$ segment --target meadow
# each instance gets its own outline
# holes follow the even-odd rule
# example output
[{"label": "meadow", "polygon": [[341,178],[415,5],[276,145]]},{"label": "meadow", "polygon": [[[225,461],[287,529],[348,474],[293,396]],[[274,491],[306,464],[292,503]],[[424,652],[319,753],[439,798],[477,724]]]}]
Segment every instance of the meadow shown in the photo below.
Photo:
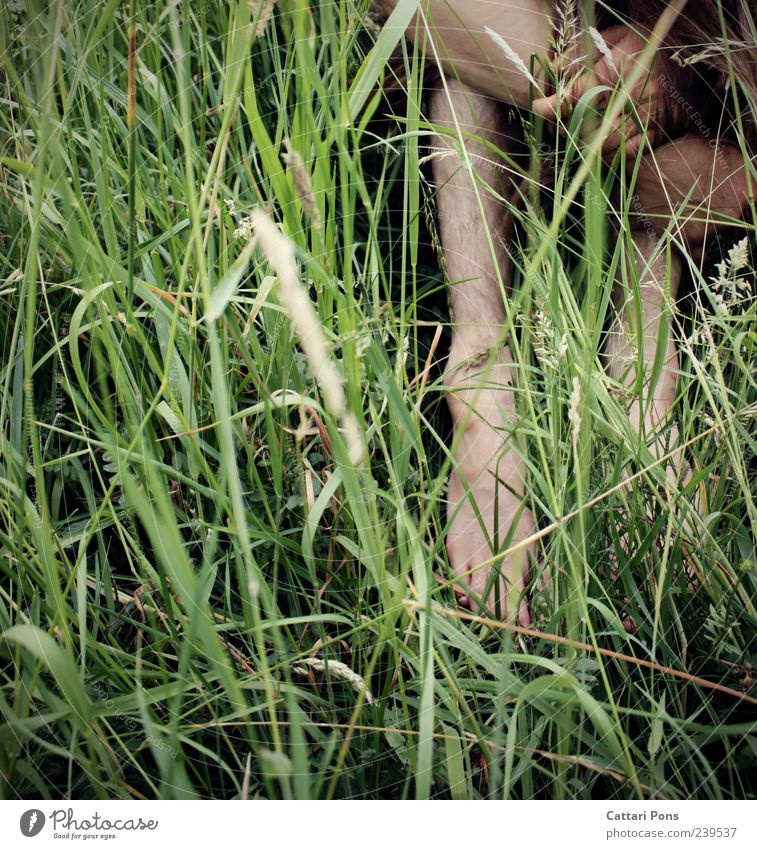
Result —
[{"label": "meadow", "polygon": [[507,328],[519,374],[518,409],[539,551],[529,590],[534,621],[528,629],[459,608],[444,547],[452,439],[442,382],[451,318],[438,248],[422,56],[410,43],[399,44],[407,93],[394,120],[383,119],[398,36],[373,24],[367,0],[281,0],[277,2],[3,2],[0,18],[0,789],[3,798],[754,799],[757,772],[755,504],[755,374],[754,211],[711,243],[702,262],[686,256],[683,293],[666,326],[683,352],[674,416],[691,473],[674,478],[628,422],[629,391],[607,376],[601,356],[613,310],[611,288],[633,212],[634,162],[604,165],[575,119],[551,153],[552,187],[540,191],[544,127],[528,123],[532,153],[520,162],[532,185],[515,211],[520,242]]}]

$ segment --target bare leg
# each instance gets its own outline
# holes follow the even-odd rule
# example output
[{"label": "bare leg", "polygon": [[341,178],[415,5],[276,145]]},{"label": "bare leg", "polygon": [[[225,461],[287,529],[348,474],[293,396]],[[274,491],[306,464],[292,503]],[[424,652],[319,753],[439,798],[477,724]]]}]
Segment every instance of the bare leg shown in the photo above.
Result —
[{"label": "bare leg", "polygon": [[[479,92],[520,107],[529,106],[530,86],[529,79],[484,30],[486,26],[503,37],[525,66],[529,69],[532,53],[543,58],[549,54],[549,37],[552,31],[552,3],[545,0],[423,0],[421,4],[433,48],[428,55],[433,58],[437,55],[449,76],[458,76],[462,82]],[[377,0],[377,4],[388,13],[396,7],[397,0]],[[409,38],[414,37],[417,23],[416,16],[406,31]],[[540,67],[535,63],[533,76],[542,84]],[[420,32],[427,31],[421,19]]]},{"label": "bare leg", "polygon": [[[497,280],[498,268],[505,286],[509,281],[509,260],[503,243],[508,239],[511,223],[502,202],[488,193],[481,180],[504,196],[511,183],[481,142],[464,142],[479,183],[474,180],[457,155],[444,154],[433,159],[438,216],[446,270],[450,283],[454,319],[452,343],[445,380],[449,390],[448,400],[458,444],[449,490],[449,516],[451,523],[447,541],[448,556],[456,574],[463,575],[500,552],[513,524],[511,545],[531,535],[534,523],[530,512],[523,508],[524,466],[514,447],[511,432],[515,426],[514,369],[507,347],[496,348],[505,318],[503,293]],[[430,118],[433,123],[475,134],[504,150],[513,149],[514,133],[505,120],[502,105],[451,80],[448,91],[433,91],[430,103]],[[520,622],[529,622],[527,603],[519,597],[524,585],[528,552],[524,549],[495,564],[502,577],[492,581],[492,592],[484,598],[492,567],[478,569],[464,579],[471,592],[483,599],[494,615],[507,615],[508,599],[511,618],[517,606]],[[456,140],[439,136],[441,150],[455,150]],[[486,369],[483,363],[494,350],[494,365]],[[488,229],[494,246],[494,256],[486,234]]]},{"label": "bare leg", "polygon": [[[675,424],[667,433],[663,433],[675,398],[679,369],[677,349],[672,334],[668,331],[664,343],[663,366],[658,379],[653,382],[651,376],[661,335],[669,325],[681,275],[681,261],[676,252],[672,252],[669,276],[666,267],[666,253],[663,249],[653,258],[658,241],[654,233],[636,231],[632,234],[635,267],[639,283],[640,315],[633,293],[620,292],[618,314],[608,342],[607,354],[609,374],[635,394],[628,413],[633,426],[647,441],[654,438],[649,448],[657,459],[673,448],[678,443],[678,431]],[[682,461],[680,455],[668,469],[668,476],[672,483],[677,479]],[[643,374],[639,382],[639,367]],[[641,382],[641,393],[636,392]]]}]

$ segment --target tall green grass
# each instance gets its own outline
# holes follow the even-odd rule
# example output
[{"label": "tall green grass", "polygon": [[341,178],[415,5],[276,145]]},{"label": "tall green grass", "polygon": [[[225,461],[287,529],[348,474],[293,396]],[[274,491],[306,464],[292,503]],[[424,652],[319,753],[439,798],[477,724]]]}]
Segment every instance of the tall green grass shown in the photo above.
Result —
[{"label": "tall green grass", "polygon": [[[390,140],[376,131],[377,83],[395,40],[364,25],[368,3],[281,0],[264,28],[243,1],[158,4],[4,3],[0,20],[2,83],[0,119],[0,328],[2,339],[0,418],[0,656],[2,660],[0,772],[4,797],[751,798],[757,759],[754,698],[746,698],[755,662],[755,304],[746,298],[719,312],[713,281],[717,245],[703,265],[687,261],[689,284],[671,329],[685,349],[675,415],[694,475],[674,488],[627,420],[625,395],[603,372],[601,353],[613,309],[608,284],[628,244],[609,238],[607,200],[617,175],[589,164],[574,204],[564,201],[585,151],[574,131],[557,157],[554,201],[531,194],[520,212],[522,242],[509,321],[518,364],[520,429],[529,447],[530,503],[539,524],[539,568],[550,576],[548,593],[532,587],[536,626],[528,633],[464,613],[456,605],[444,546],[451,432],[440,385],[450,321],[435,244],[433,190],[423,158],[433,130],[425,115],[420,56],[405,46],[410,97]],[[249,210],[265,207],[291,241],[367,453],[355,464],[278,300],[274,268],[234,233]],[[547,369],[534,349],[546,328],[567,339],[567,353]],[[129,130],[128,91],[129,23],[136,29],[136,118]],[[303,160],[313,192],[281,159],[287,139]],[[575,438],[569,416],[574,377],[579,379],[581,427]],[[628,221],[633,177],[614,214]],[[755,231],[743,224],[721,247]]]}]

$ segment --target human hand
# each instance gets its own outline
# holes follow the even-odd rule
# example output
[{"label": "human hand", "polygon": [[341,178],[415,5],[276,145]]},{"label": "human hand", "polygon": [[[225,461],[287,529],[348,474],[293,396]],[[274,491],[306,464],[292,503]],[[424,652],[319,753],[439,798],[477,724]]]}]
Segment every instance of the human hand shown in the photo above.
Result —
[{"label": "human hand", "polygon": [[[535,100],[532,108],[535,113],[549,119],[562,117],[569,113],[587,91],[597,86],[606,86],[614,90],[621,80],[627,81],[638,67],[643,66],[639,78],[629,91],[629,102],[610,130],[601,148],[605,154],[612,154],[624,145],[625,155],[631,155],[639,151],[645,132],[648,145],[653,146],[664,139],[667,131],[678,119],[676,102],[664,95],[661,75],[650,73],[657,55],[648,51],[646,33],[635,31],[624,25],[617,25],[604,30],[600,34],[604,43],[598,42],[596,60],[593,68],[587,68],[568,85],[567,89],[553,95]],[[593,107],[599,113],[606,109],[614,92],[605,90],[597,94]],[[558,58],[559,64],[564,67],[575,61],[578,55],[577,48],[570,55]],[[634,118],[631,103],[635,107],[636,119]]]}]

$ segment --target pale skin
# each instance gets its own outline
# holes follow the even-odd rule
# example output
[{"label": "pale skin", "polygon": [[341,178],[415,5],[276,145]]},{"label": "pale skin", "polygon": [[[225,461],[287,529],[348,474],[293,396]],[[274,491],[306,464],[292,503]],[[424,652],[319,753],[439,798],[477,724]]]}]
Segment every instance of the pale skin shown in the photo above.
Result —
[{"label": "pale skin", "polygon": [[[528,538],[534,532],[533,516],[523,503],[525,471],[511,432],[515,425],[515,371],[509,350],[500,340],[505,311],[498,270],[504,287],[509,286],[510,266],[505,248],[511,223],[502,202],[475,183],[456,155],[436,157],[433,162],[438,218],[447,276],[450,281],[454,326],[445,380],[456,437],[455,468],[449,484],[447,552],[454,572],[461,577],[460,586],[471,592],[462,592],[462,603],[472,606],[472,596],[482,598],[492,569],[475,567],[498,554],[512,529],[511,546]],[[447,91],[434,91],[429,106],[435,124],[474,134],[504,150],[512,149],[516,130],[506,123],[500,104],[452,80]],[[506,578],[493,588],[488,600],[492,613],[503,615],[508,608],[508,595],[513,585],[517,593],[509,608],[518,603],[519,621],[527,625],[529,618],[525,600],[517,598],[527,573],[527,547],[506,558],[501,571]],[[466,148],[475,173],[500,196],[508,194],[509,180],[500,169],[491,167],[491,154],[481,142],[469,141]],[[439,136],[440,149],[454,149],[455,139]]]},{"label": "pale skin", "polygon": [[[429,120],[453,132],[438,137],[439,154],[432,161],[445,270],[452,289],[453,334],[445,381],[455,434],[455,465],[448,490],[448,555],[464,604],[476,610],[480,601],[493,615],[529,624],[531,616],[524,596],[535,521],[524,499],[527,485],[521,448],[516,435],[516,369],[500,334],[505,320],[504,300],[511,276],[506,248],[511,225],[503,200],[511,187],[505,170],[492,166],[492,153],[480,141],[462,138],[468,132],[509,154],[519,145],[515,125],[508,123],[506,103],[528,109],[532,83],[484,30],[485,26],[502,35],[542,85],[538,64],[531,66],[531,54],[548,61],[553,5],[541,0],[421,0],[426,17],[412,22],[406,33],[412,39],[427,23],[433,47],[427,55],[440,59],[447,84],[430,95]],[[645,154],[636,188],[641,209],[649,215],[644,226],[631,234],[641,305],[641,329],[635,310],[625,308],[622,294],[606,352],[608,372],[622,384],[637,391],[628,411],[632,425],[660,457],[678,437],[674,426],[662,437],[677,392],[678,354],[671,334],[666,341],[664,368],[653,387],[649,381],[661,329],[669,325],[683,265],[679,257],[658,248],[656,236],[671,224],[671,213],[696,183],[686,213],[670,230],[697,256],[706,234],[716,227],[711,211],[738,219],[744,208],[748,182],[740,152],[725,143],[716,151],[695,133]],[[643,38],[620,26],[603,31],[613,62],[599,55],[591,70],[558,98],[544,94],[531,105],[537,113],[552,119],[572,105],[590,85],[617,83],[618,73],[628,73],[644,46]],[[649,76],[631,91],[639,117],[651,127],[650,141],[662,137],[665,119],[663,99]],[[608,135],[602,151],[609,156],[622,146],[626,155],[636,154],[642,137],[625,116]],[[379,0],[379,5],[391,13],[397,0]],[[681,472],[681,458],[667,473],[674,478]],[[506,538],[513,552],[500,557]]]}]

